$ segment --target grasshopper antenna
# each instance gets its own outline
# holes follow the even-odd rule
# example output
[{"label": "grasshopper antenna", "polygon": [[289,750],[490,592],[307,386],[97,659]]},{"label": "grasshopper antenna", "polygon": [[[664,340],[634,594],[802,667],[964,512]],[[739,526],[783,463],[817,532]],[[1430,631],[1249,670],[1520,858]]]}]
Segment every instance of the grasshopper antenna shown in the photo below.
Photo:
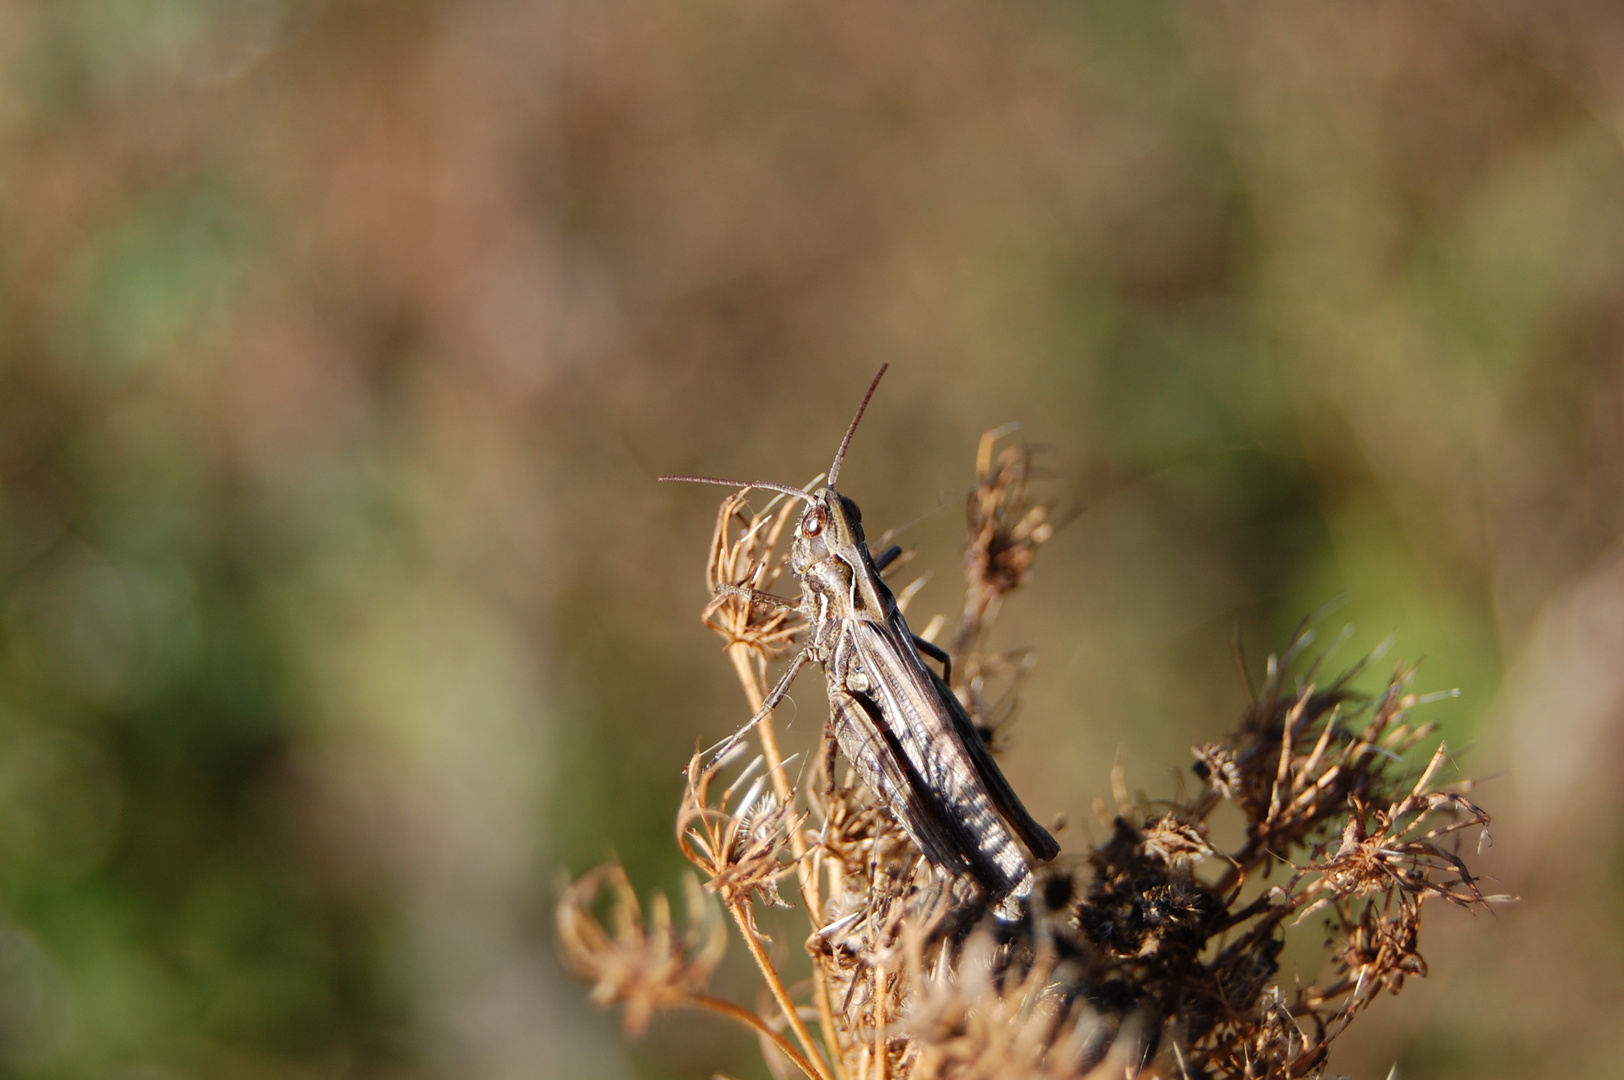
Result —
[{"label": "grasshopper antenna", "polygon": [[760,489],[776,491],[799,498],[808,503],[812,503],[812,496],[804,490],[786,485],[762,481],[739,481],[699,475],[664,475],[657,478],[661,482],[688,482],[726,486],[747,490]]},{"label": "grasshopper antenna", "polygon": [[834,488],[846,452],[855,431],[881,379],[888,368],[888,363],[882,365],[870,384],[866,393],[841,442],[828,473],[827,487]]}]

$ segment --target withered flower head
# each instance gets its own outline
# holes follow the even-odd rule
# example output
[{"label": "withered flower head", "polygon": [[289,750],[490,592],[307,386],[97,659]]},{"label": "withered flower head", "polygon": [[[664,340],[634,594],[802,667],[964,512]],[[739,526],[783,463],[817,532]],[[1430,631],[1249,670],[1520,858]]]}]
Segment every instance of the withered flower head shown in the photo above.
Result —
[{"label": "withered flower head", "polygon": [[[756,893],[773,906],[786,907],[777,889],[777,880],[795,869],[789,840],[803,819],[790,807],[781,805],[759,770],[764,760],[758,757],[723,791],[717,806],[709,806],[709,787],[719,766],[704,767],[702,754],[696,752],[689,764],[685,792],[677,820],[677,840],[684,855],[707,875],[707,886],[727,903]],[[742,784],[750,784],[731,811],[726,807]]]},{"label": "withered flower head", "polygon": [[1192,755],[1197,759],[1196,774],[1210,785],[1216,794],[1226,800],[1234,801],[1238,799],[1243,778],[1232,749],[1221,743],[1212,742],[1191,748]]},{"label": "withered flower head", "polygon": [[916,1080],[1082,1080],[1087,1077],[1121,1077],[1139,1072],[1134,1050],[1144,1043],[1131,1029],[1138,1019],[1104,1014],[1094,1008],[1058,970],[1055,953],[1041,950],[1027,963],[1012,967],[1008,962],[1008,949],[985,931],[976,931],[956,949],[941,949],[934,965],[913,964],[909,977],[914,990],[897,1026],[909,1046],[901,1061],[904,1074]]},{"label": "withered flower head", "polygon": [[910,1075],[921,1080],[962,1080],[1047,1076],[1044,1065],[1065,1005],[1048,979],[1049,965],[1038,963],[1023,977],[997,978],[994,943],[988,934],[974,934],[965,942],[957,964],[948,963],[946,950],[935,969],[914,971],[915,994],[898,1026],[918,1046]]},{"label": "withered flower head", "polygon": [[1487,902],[1460,856],[1439,844],[1442,839],[1472,827],[1486,828],[1488,816],[1458,793],[1427,790],[1448,753],[1442,743],[1408,795],[1384,808],[1372,811],[1357,799],[1350,799],[1347,819],[1334,852],[1322,844],[1311,868],[1320,878],[1303,892],[1314,901],[1303,916],[1336,900],[1396,892],[1413,895],[1417,903],[1434,895],[1464,906]]},{"label": "withered flower head", "polygon": [[776,512],[755,513],[748,504],[744,491],[726,498],[719,509],[706,568],[706,583],[713,598],[702,614],[705,624],[724,638],[730,648],[737,645],[748,651],[751,662],[764,672],[766,661],[783,655],[805,624],[794,608],[751,601],[749,593],[768,593],[781,578],[787,565],[786,557],[776,555],[776,545],[799,504],[780,495]]},{"label": "withered flower head", "polygon": [[[613,865],[595,869],[565,888],[556,911],[561,955],[572,971],[593,983],[591,999],[599,1008],[625,1002],[625,1030],[633,1036],[643,1033],[654,1011],[686,1003],[703,990],[725,950],[727,934],[724,922],[690,875],[684,879],[689,921],[688,931],[680,936],[674,930],[669,902],[662,893],[654,893],[647,926],[635,894],[621,866]],[[591,910],[605,882],[613,889],[612,934]]]},{"label": "withered flower head", "polygon": [[1001,431],[986,431],[978,447],[976,467],[977,483],[967,498],[968,541],[963,562],[967,588],[965,608],[952,650],[955,656],[978,648],[998,613],[1003,597],[1027,582],[1039,547],[1055,533],[1047,505],[1029,505],[1028,489],[1032,468],[1032,450],[1025,442],[1009,446],[993,455]]},{"label": "withered flower head", "polygon": [[1175,869],[1187,869],[1201,862],[1213,852],[1206,839],[1205,822],[1184,822],[1172,813],[1155,816],[1143,827],[1141,843],[1145,853]]},{"label": "withered flower head", "polygon": [[1023,442],[1006,448],[993,457],[998,433],[984,433],[977,454],[977,484],[969,496],[967,511],[971,533],[965,561],[967,579],[1002,594],[1012,592],[1029,578],[1037,548],[1053,536],[1054,526],[1048,519],[1049,507],[1028,504],[1028,487],[1032,466],[1031,448]]}]

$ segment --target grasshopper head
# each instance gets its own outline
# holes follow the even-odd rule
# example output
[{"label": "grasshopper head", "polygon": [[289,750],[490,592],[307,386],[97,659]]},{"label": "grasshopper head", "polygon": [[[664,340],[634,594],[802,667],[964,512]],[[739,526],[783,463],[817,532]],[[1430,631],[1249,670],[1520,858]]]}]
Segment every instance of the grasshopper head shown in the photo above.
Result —
[{"label": "grasshopper head", "polygon": [[834,488],[855,430],[888,365],[882,365],[874,377],[843,437],[827,475],[827,486],[810,493],[795,487],[764,481],[735,481],[709,476],[681,475],[661,476],[660,480],[692,482],[776,491],[803,500],[808,506],[797,528],[791,552],[791,566],[797,575],[828,560],[832,555],[837,556],[848,566],[856,566],[857,547],[866,541],[861,526],[861,513],[857,505]]},{"label": "grasshopper head", "polygon": [[809,505],[797,528],[792,549],[792,569],[798,574],[838,553],[849,553],[865,540],[861,522],[861,512],[856,503],[829,486],[812,493],[808,500]]},{"label": "grasshopper head", "polygon": [[805,497],[809,505],[797,529],[791,560],[793,570],[799,575],[809,568],[825,561],[831,554],[841,556],[845,563],[854,566],[856,547],[866,541],[861,526],[861,512],[855,503],[843,496],[834,488],[854,433],[888,365],[881,364],[843,437],[827,475],[827,485]]}]

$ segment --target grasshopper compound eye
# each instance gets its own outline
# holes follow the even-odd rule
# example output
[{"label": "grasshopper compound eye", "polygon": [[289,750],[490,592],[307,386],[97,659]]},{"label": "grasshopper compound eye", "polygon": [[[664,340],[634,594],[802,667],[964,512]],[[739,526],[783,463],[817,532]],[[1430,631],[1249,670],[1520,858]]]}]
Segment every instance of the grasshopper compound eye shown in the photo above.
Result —
[{"label": "grasshopper compound eye", "polygon": [[802,534],[809,537],[817,536],[822,532],[825,522],[825,512],[821,506],[814,506],[803,518],[800,526]]}]

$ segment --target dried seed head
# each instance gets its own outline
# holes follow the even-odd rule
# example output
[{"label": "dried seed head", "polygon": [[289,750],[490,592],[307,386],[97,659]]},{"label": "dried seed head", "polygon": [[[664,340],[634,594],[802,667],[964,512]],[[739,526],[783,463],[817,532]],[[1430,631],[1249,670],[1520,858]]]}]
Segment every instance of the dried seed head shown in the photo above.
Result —
[{"label": "dried seed head", "polygon": [[[1028,486],[1032,469],[1032,448],[1021,442],[993,455],[1000,431],[984,433],[977,453],[977,483],[967,500],[968,541],[963,562],[967,588],[965,610],[951,648],[957,665],[972,658],[980,659],[980,646],[997,615],[1003,598],[1028,580],[1038,548],[1055,533],[1047,505],[1029,505]],[[963,676],[967,680],[976,673],[966,664]]]},{"label": "dried seed head", "polygon": [[[767,783],[767,777],[759,774],[762,758],[757,758],[723,791],[717,806],[708,805],[709,788],[718,768],[703,766],[703,755],[697,752],[689,762],[685,792],[677,820],[677,839],[683,854],[707,875],[707,887],[729,902],[756,894],[773,906],[786,907],[777,888],[777,879],[794,870],[790,836],[803,820],[790,807],[781,805]],[[740,795],[731,811],[726,807],[736,794]]]},{"label": "dried seed head", "polygon": [[1142,847],[1146,855],[1158,860],[1175,870],[1186,870],[1201,862],[1212,853],[1212,847],[1207,843],[1205,822],[1184,822],[1170,813],[1156,816],[1143,827]]},{"label": "dried seed head", "polygon": [[860,896],[866,896],[870,883],[882,876],[894,876],[893,869],[905,866],[918,858],[919,853],[893,814],[881,806],[871,792],[859,784],[851,772],[839,786],[826,786],[821,771],[807,779],[802,789],[812,817],[819,824],[814,834],[815,842],[827,862],[838,868],[842,887],[857,890]]},{"label": "dried seed head", "polygon": [[1199,777],[1207,782],[1222,799],[1233,801],[1238,798],[1243,778],[1232,749],[1220,743],[1214,742],[1192,747],[1192,753],[1198,761],[1194,768]]},{"label": "dried seed head", "polygon": [[1010,964],[1009,947],[989,933],[978,930],[956,949],[942,949],[931,965],[919,965],[909,974],[915,990],[897,1026],[907,1045],[901,1063],[912,1080],[1079,1080],[1086,1077],[1120,1077],[1138,1073],[1146,1043],[1141,1032],[1128,1032],[1138,1019],[1099,1012],[1059,972],[1055,954],[1042,951],[1020,964]]},{"label": "dried seed head", "polygon": [[1028,504],[1028,487],[1032,466],[1031,448],[1024,443],[1008,446],[994,458],[996,432],[988,432],[982,439],[977,458],[977,485],[969,497],[968,510],[971,538],[966,554],[966,575],[970,581],[1001,594],[1013,591],[1029,578],[1037,548],[1053,536],[1054,527],[1048,520],[1048,507]]},{"label": "dried seed head", "polygon": [[764,671],[766,661],[784,655],[805,625],[796,608],[751,600],[747,593],[769,593],[784,575],[787,557],[776,555],[776,545],[798,504],[785,497],[776,509],[757,514],[749,505],[742,491],[726,498],[719,508],[706,569],[706,583],[714,598],[702,613],[705,624],[731,645],[746,645],[759,668]]},{"label": "dried seed head", "polygon": [[[706,899],[691,875],[684,880],[690,928],[680,936],[673,929],[670,906],[663,894],[654,893],[649,921],[645,926],[640,906],[621,866],[605,866],[590,872],[564,889],[556,912],[561,953],[570,970],[593,983],[591,999],[600,1008],[623,1002],[627,1007],[624,1022],[628,1035],[641,1035],[654,1011],[687,1002],[703,990],[725,950],[728,933],[713,904]],[[613,889],[612,934],[592,913],[593,904],[605,882]]]},{"label": "dried seed head", "polygon": [[1343,925],[1343,943],[1335,958],[1336,965],[1344,974],[1344,980],[1354,984],[1354,999],[1383,990],[1393,993],[1400,992],[1406,976],[1425,977],[1427,966],[1417,950],[1419,934],[1419,905],[1402,901],[1393,907],[1372,903],[1364,905],[1356,922]]},{"label": "dried seed head", "polygon": [[994,941],[986,934],[976,934],[965,943],[957,963],[940,963],[932,970],[915,971],[917,991],[901,1021],[900,1027],[915,1045],[916,1055],[910,1075],[925,1080],[953,1078],[1038,1077],[1063,1005],[1056,994],[1048,993],[1047,970],[1036,966],[1025,979],[1004,980],[997,978]]}]

